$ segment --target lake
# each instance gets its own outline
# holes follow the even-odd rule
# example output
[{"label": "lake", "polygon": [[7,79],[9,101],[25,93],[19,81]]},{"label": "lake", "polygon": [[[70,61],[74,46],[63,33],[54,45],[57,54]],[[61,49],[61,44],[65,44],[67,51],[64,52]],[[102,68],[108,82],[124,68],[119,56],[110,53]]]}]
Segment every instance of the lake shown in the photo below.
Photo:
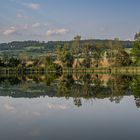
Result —
[{"label": "lake", "polygon": [[0,76],[0,139],[3,140],[15,139],[22,140],[126,140],[140,140],[140,75],[116,75],[94,74],[78,74],[70,74],[58,75],[54,74],[42,75],[10,75]]}]

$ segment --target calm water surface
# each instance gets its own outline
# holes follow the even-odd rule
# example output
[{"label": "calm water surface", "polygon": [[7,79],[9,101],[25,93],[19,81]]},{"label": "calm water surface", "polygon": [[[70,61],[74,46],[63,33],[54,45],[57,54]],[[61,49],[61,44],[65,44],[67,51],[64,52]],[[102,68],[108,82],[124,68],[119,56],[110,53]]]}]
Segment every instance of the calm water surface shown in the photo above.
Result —
[{"label": "calm water surface", "polygon": [[42,75],[40,76],[4,76],[0,78],[0,140],[7,140],[13,139],[24,140],[96,140],[139,140],[140,138],[140,91],[140,76],[129,76],[91,75],[65,75],[61,76],[51,75]]}]

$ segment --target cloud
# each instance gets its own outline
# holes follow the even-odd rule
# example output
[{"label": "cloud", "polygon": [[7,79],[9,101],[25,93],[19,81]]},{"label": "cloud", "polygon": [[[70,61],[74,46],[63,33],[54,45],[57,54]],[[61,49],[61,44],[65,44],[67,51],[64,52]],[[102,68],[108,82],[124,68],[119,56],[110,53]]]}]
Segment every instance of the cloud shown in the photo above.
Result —
[{"label": "cloud", "polygon": [[48,24],[46,23],[44,23],[44,26],[48,26]]},{"label": "cloud", "polygon": [[25,4],[26,3],[22,4],[29,8],[35,10],[36,10],[40,9],[41,5],[38,3],[27,3]]},{"label": "cloud", "polygon": [[26,30],[27,28],[28,30],[29,26],[28,24],[24,24],[21,28]]},{"label": "cloud", "polygon": [[7,104],[5,104],[4,107],[6,111],[11,112],[16,112],[16,108],[11,105]]},{"label": "cloud", "polygon": [[16,17],[22,19],[27,19],[28,17],[29,16],[25,16],[25,15],[21,13],[17,13]]},{"label": "cloud", "polygon": [[37,116],[41,116],[42,115],[38,112],[32,112],[33,115]]},{"label": "cloud", "polygon": [[49,109],[57,109],[64,110],[68,109],[68,107],[64,105],[56,104],[48,103],[47,105]]},{"label": "cloud", "polygon": [[17,30],[15,27],[10,27],[10,28],[5,30],[3,33],[6,37],[7,36],[15,33]]},{"label": "cloud", "polygon": [[22,14],[18,13],[17,16],[17,18],[24,18],[24,16]]},{"label": "cloud", "polygon": [[41,26],[41,23],[37,22],[32,25],[33,28],[37,28]]},{"label": "cloud", "polygon": [[56,29],[48,30],[46,33],[47,36],[52,36],[59,35],[63,35],[69,33],[70,30],[65,28],[59,28],[61,29]]}]

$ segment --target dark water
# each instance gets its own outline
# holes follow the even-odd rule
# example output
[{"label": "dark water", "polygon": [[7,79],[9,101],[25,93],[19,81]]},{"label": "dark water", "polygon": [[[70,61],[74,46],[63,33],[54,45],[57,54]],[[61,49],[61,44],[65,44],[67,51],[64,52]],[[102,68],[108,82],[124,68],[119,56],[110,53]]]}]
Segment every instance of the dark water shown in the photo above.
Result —
[{"label": "dark water", "polygon": [[61,76],[53,75],[46,75],[14,76],[0,76],[0,140],[70,140],[140,140],[140,76],[136,75],[135,76],[129,75],[89,75],[75,74],[73,75],[65,75]]}]

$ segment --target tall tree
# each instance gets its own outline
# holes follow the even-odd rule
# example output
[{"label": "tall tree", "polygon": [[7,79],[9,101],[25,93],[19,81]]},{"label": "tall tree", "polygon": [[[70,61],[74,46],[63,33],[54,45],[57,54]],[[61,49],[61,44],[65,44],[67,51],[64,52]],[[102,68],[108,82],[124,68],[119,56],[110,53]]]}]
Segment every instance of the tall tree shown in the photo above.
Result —
[{"label": "tall tree", "polygon": [[99,67],[101,58],[102,58],[102,47],[100,43],[96,43],[95,46],[95,50],[93,54],[93,56],[96,61],[96,67]]},{"label": "tall tree", "polygon": [[59,59],[62,63],[64,68],[65,67],[72,67],[74,59],[73,55],[69,49],[68,43],[67,45],[66,43],[62,49],[62,47],[57,49],[57,53],[58,61]]},{"label": "tall tree", "polygon": [[81,42],[80,44],[81,40],[81,36],[77,35],[78,36],[74,37],[72,45],[72,54],[76,56],[78,61],[76,62],[80,63],[79,58],[80,58],[81,46]]},{"label": "tall tree", "polygon": [[121,51],[120,49],[116,55],[115,62],[115,66],[127,66],[131,65],[132,62],[130,57],[128,53],[123,49],[121,49]]},{"label": "tall tree", "polygon": [[133,47],[131,53],[133,57],[133,61],[135,65],[140,65],[140,31],[138,34],[137,32],[134,38],[135,40],[133,43]]},{"label": "tall tree", "polygon": [[89,68],[90,68],[91,64],[90,52],[91,50],[90,49],[91,47],[89,43],[85,43],[87,44],[84,44],[83,51],[84,56],[84,60],[83,63],[84,67]]},{"label": "tall tree", "polygon": [[138,32],[137,34],[136,32],[134,39],[140,41],[140,32]]}]

